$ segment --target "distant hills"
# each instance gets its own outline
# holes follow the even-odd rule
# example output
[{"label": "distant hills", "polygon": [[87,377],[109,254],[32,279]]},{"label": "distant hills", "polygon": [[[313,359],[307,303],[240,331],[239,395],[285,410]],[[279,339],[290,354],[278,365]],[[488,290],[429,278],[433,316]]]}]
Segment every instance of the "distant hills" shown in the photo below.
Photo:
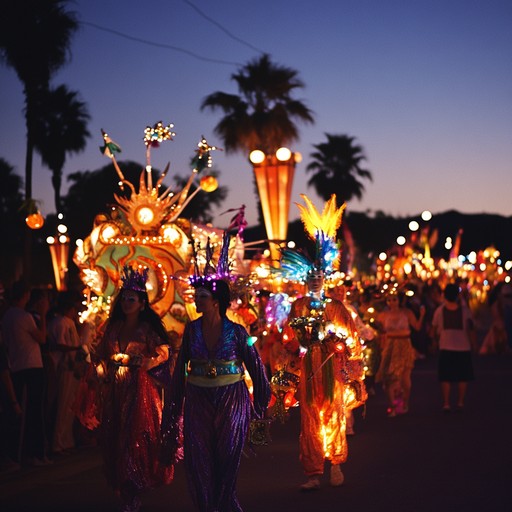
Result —
[{"label": "distant hills", "polygon": [[[344,217],[343,223],[349,228],[352,235],[358,256],[364,259],[390,249],[395,246],[397,237],[402,235],[409,239],[412,234],[408,226],[410,221],[416,220],[420,225],[420,229],[427,229],[431,235],[437,229],[437,242],[431,249],[433,257],[449,258],[449,250],[444,247],[446,238],[450,237],[455,241],[458,231],[462,230],[460,253],[466,255],[470,252],[484,249],[492,246],[499,250],[503,260],[512,260],[512,218],[493,214],[464,214],[454,210],[435,214],[429,222],[422,221],[421,216],[396,218],[379,212],[374,215],[369,215],[363,212],[348,212]],[[301,220],[295,220],[289,223],[288,239],[296,242],[297,246],[306,247],[309,252],[313,250],[312,246],[305,236]],[[261,240],[266,238],[266,232],[263,226],[259,225],[246,229],[245,238],[246,242]],[[343,227],[338,232],[338,238],[343,239]],[[260,246],[265,248],[265,243]]]}]

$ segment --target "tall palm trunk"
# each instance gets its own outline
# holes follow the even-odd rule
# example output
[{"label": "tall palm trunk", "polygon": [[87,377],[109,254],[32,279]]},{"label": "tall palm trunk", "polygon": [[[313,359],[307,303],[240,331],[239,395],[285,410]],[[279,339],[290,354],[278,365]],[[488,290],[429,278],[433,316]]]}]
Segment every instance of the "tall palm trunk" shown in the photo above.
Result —
[{"label": "tall palm trunk", "polygon": [[54,191],[54,198],[56,213],[62,213],[61,202],[61,192],[62,174],[62,170],[53,169],[52,176],[51,180]]},{"label": "tall palm trunk", "polygon": [[35,119],[36,113],[35,114],[36,106],[36,91],[27,86],[25,89],[26,105],[25,117],[26,121],[27,139],[25,165],[25,201],[28,201],[32,199],[32,174],[33,164]]},{"label": "tall palm trunk", "polygon": [[[25,204],[29,204],[32,199],[32,190],[33,158],[34,148],[36,108],[37,102],[36,98],[37,94],[35,87],[25,86],[26,109],[25,114],[27,135],[27,139],[25,165]],[[31,280],[32,276],[32,254],[33,238],[31,229],[26,228],[24,231],[23,271],[25,279]]]}]

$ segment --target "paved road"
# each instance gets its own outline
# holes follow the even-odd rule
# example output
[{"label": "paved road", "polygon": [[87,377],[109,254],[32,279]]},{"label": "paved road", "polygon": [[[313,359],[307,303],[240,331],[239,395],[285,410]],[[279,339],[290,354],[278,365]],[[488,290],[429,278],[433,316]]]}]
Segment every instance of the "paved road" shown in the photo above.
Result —
[{"label": "paved road", "polygon": [[[512,512],[512,356],[488,356],[475,359],[477,380],[470,387],[466,409],[460,413],[443,414],[440,409],[439,389],[436,380],[435,359],[417,361],[413,376],[413,390],[409,415],[392,418],[385,417],[385,397],[381,390],[367,401],[365,418],[361,408],[356,411],[356,435],[349,438],[349,461],[344,465],[345,483],[341,488],[329,488],[326,476],[319,491],[307,494],[297,491],[304,479],[298,460],[299,411],[295,408],[285,424],[272,424],[272,444],[258,448],[256,455],[243,459],[238,488],[240,499],[245,512],[279,512],[291,510],[295,512],[328,512],[332,511],[369,512],[385,511],[402,512]],[[90,512],[115,511],[118,504],[103,479],[100,456],[96,448],[82,448],[74,454],[56,461],[52,466],[24,470],[0,475],[0,512]],[[187,491],[182,466],[178,466],[175,481],[169,486],[154,491],[145,498],[141,512],[193,512]]]}]

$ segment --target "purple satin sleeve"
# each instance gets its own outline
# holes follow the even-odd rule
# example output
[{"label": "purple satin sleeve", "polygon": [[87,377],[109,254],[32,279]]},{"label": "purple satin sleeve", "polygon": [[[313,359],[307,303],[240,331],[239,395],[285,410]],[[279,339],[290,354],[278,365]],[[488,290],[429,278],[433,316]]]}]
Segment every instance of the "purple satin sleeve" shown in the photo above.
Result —
[{"label": "purple satin sleeve", "polygon": [[242,325],[234,324],[241,358],[246,368],[250,375],[253,382],[253,407],[256,418],[259,419],[263,418],[270,399],[271,392],[265,369],[259,354],[254,345],[248,345],[249,337]]}]

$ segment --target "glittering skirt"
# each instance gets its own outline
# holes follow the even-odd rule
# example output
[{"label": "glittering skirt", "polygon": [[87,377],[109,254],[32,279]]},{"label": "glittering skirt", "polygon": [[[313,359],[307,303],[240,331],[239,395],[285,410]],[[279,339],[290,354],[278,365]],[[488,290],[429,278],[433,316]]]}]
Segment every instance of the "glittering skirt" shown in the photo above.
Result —
[{"label": "glittering skirt", "polygon": [[415,354],[410,338],[399,338],[383,337],[381,347],[381,361],[376,376],[376,382],[386,383],[395,380],[399,380],[404,376],[410,374],[414,366]]},{"label": "glittering skirt", "polygon": [[105,387],[100,437],[107,480],[114,490],[119,491],[128,486],[138,493],[172,481],[174,468],[161,466],[158,461],[161,444],[160,440],[161,402],[160,390],[146,372],[139,368],[136,369],[121,367]]}]

